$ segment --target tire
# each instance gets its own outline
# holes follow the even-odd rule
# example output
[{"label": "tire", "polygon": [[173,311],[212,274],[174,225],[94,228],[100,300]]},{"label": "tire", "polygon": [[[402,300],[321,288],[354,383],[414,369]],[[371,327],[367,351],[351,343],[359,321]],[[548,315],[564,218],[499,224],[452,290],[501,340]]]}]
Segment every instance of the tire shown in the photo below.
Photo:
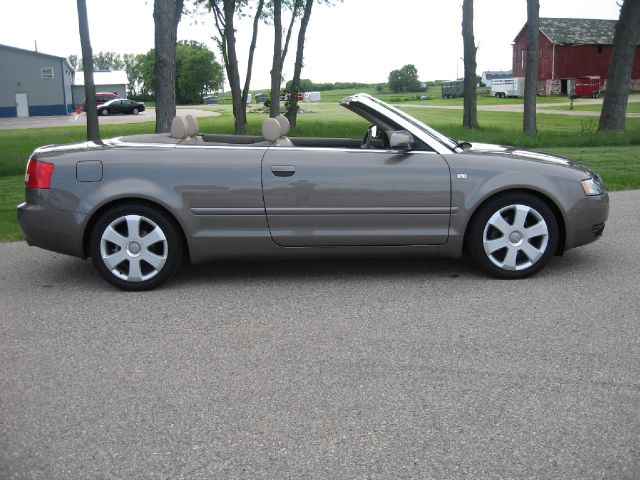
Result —
[{"label": "tire", "polygon": [[93,263],[98,272],[106,281],[123,290],[132,291],[150,290],[160,285],[171,277],[178,269],[183,253],[183,243],[178,227],[167,215],[154,208],[144,205],[131,203],[118,206],[101,215],[96,222],[90,236],[89,252]]},{"label": "tire", "polygon": [[138,115],[139,111],[138,108],[134,108],[132,111],[133,116],[134,115]]},{"label": "tire", "polygon": [[99,115],[105,116],[109,115],[109,113],[107,109],[103,109],[99,111]]},{"label": "tire", "polygon": [[541,199],[533,195],[525,193],[508,193],[494,198],[481,206],[472,219],[468,228],[468,251],[476,266],[481,270],[494,277],[504,279],[520,279],[528,277],[538,272],[548,263],[556,251],[559,237],[558,221],[550,207]]}]

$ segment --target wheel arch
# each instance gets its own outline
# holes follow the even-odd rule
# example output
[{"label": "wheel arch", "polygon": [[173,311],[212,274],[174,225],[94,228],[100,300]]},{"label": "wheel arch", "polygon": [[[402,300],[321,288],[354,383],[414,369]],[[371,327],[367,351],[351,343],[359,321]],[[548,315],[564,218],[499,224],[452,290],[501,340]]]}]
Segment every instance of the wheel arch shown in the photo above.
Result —
[{"label": "wheel arch", "polygon": [[527,194],[535,196],[546,204],[552,211],[556,219],[558,227],[558,244],[556,250],[555,255],[562,255],[565,249],[566,237],[566,221],[557,204],[551,197],[535,189],[519,188],[512,188],[498,191],[493,193],[482,200],[482,202],[478,203],[469,216],[465,228],[463,244],[463,251],[467,251],[470,232],[469,226],[482,207],[491,201],[498,197],[509,194]]},{"label": "wheel arch", "polygon": [[183,227],[174,214],[166,207],[156,202],[144,198],[132,197],[121,198],[115,199],[102,205],[92,213],[85,224],[82,242],[84,258],[88,257],[89,244],[91,233],[97,221],[105,212],[109,210],[125,204],[133,204],[142,205],[156,209],[167,216],[174,224],[181,237],[183,243],[185,255],[190,258],[189,244]]}]

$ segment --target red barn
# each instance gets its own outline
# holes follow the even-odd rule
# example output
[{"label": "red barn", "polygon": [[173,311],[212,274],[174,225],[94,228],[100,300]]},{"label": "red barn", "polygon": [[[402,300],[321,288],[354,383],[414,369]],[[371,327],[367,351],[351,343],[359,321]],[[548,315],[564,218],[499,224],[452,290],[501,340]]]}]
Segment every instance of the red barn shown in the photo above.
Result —
[{"label": "red barn", "polygon": [[[567,94],[576,78],[588,76],[599,76],[606,85],[613,41],[617,20],[550,18],[539,18],[539,66],[538,70],[539,92],[548,95]],[[513,77],[525,77],[526,55],[528,39],[525,25],[513,41]],[[632,90],[640,90],[640,48],[636,47],[636,50],[632,72]]]}]

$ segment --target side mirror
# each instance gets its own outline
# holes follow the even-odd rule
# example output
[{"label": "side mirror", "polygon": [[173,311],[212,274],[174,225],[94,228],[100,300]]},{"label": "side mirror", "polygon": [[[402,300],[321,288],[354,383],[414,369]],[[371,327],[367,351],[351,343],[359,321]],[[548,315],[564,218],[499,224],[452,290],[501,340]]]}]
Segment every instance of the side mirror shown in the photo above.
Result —
[{"label": "side mirror", "polygon": [[411,150],[413,147],[415,141],[413,135],[409,132],[405,130],[400,130],[392,133],[390,139],[390,148],[396,150]]}]

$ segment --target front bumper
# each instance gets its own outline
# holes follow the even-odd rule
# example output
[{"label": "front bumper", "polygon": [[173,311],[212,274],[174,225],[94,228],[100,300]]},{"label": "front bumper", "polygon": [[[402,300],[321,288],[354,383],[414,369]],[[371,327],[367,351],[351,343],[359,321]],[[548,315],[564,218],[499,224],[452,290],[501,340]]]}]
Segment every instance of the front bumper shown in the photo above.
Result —
[{"label": "front bumper", "polygon": [[601,195],[591,196],[586,196],[577,203],[567,216],[565,249],[569,249],[593,242],[601,238],[609,212],[609,197],[607,193]]},{"label": "front bumper", "polygon": [[26,202],[17,206],[17,216],[18,222],[28,244],[37,246],[44,249],[82,258],[86,257],[83,245],[83,226],[86,218],[84,214],[56,209],[43,202],[31,203]]}]

